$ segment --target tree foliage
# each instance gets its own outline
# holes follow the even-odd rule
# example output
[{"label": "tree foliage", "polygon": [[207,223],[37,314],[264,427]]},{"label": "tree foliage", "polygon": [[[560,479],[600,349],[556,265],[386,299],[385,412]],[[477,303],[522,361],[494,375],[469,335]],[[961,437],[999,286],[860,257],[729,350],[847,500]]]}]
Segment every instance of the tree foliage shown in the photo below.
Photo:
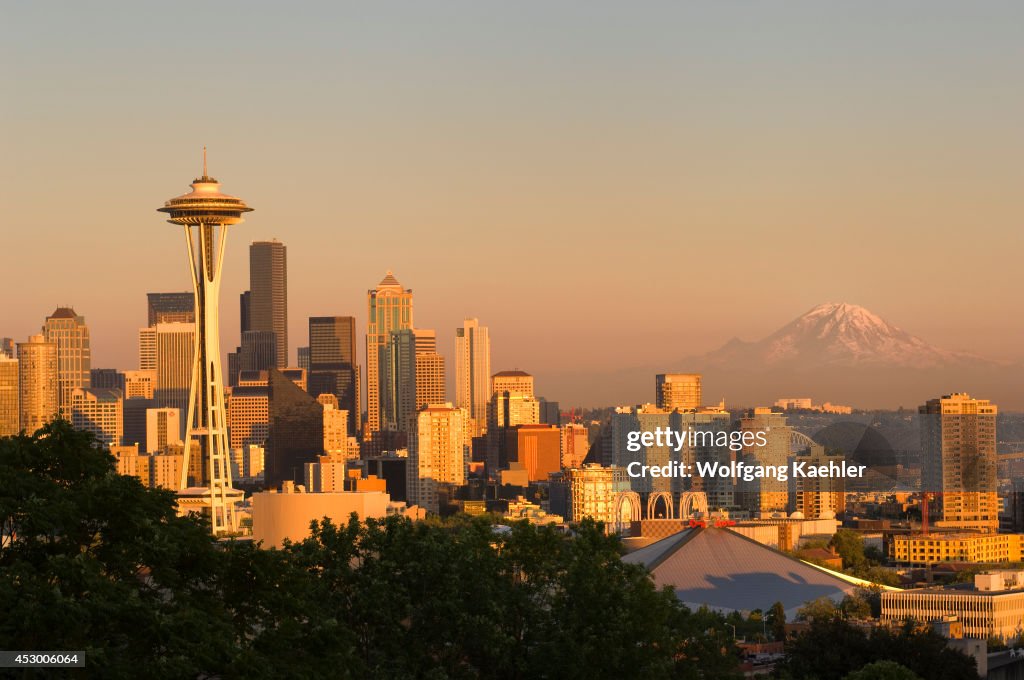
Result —
[{"label": "tree foliage", "polygon": [[777,676],[787,679],[815,678],[819,680],[842,680],[849,674],[877,661],[888,660],[905,667],[918,676],[932,680],[959,680],[977,677],[976,665],[973,659],[946,646],[946,639],[929,629],[923,630],[909,624],[899,629],[879,628],[869,632],[838,617],[823,621],[816,621],[803,632],[787,640],[785,660],[776,668]]},{"label": "tree foliage", "polygon": [[735,678],[737,658],[722,615],[705,610],[689,611],[668,590],[657,590],[644,568],[620,561],[620,544],[593,523],[583,523],[570,538],[552,529],[516,523],[508,534],[496,534],[487,519],[462,517],[446,522],[412,522],[400,517],[340,524],[315,522],[310,539],[268,551],[244,541],[212,542],[199,520],[177,516],[173,493],[143,488],[135,478],[116,475],[112,458],[88,435],[58,421],[34,435],[0,440],[0,518],[4,539],[0,562],[0,649],[85,649],[87,674],[107,678],[268,677],[433,678],[636,677]]}]

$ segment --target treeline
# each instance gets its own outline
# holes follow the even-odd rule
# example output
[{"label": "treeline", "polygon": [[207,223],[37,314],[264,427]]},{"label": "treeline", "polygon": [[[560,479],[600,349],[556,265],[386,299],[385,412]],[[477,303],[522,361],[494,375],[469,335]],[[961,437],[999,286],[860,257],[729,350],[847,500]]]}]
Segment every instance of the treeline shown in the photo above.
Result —
[{"label": "treeline", "polygon": [[143,488],[134,478],[116,475],[113,458],[88,436],[59,421],[33,435],[0,440],[0,520],[3,532],[0,572],[0,649],[85,650],[86,674],[107,678],[184,678],[205,677],[472,678],[735,677],[738,659],[722,616],[706,611],[690,612],[669,591],[656,589],[643,568],[621,562],[618,541],[590,522],[580,526],[573,537],[523,523],[497,534],[486,519],[414,523],[399,517],[343,524],[318,523],[310,539],[278,550],[263,550],[245,541],[213,543],[199,520],[177,517],[173,493]]}]

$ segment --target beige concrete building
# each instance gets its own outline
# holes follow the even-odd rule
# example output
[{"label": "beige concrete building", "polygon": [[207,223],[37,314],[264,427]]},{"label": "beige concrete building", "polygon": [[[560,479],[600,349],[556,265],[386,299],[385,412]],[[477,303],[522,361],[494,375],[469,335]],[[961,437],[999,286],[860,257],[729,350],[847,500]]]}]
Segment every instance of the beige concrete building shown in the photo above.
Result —
[{"label": "beige concrete building", "polygon": [[908,619],[929,623],[954,616],[963,623],[963,633],[965,637],[983,639],[993,636],[1009,641],[1016,638],[1024,627],[1024,571],[994,571],[976,575],[973,584],[958,584],[954,586],[883,592],[881,596],[881,622],[897,624]]},{"label": "beige concrete building", "polygon": [[895,535],[891,538],[892,561],[911,566],[925,566],[943,562],[992,563],[1024,561],[1024,534],[1005,534],[962,532],[934,532],[929,534]]},{"label": "beige concrete building", "polygon": [[20,429],[31,435],[58,416],[58,364],[56,343],[47,341],[41,333],[30,337],[27,342],[17,344],[19,376]]},{"label": "beige concrete building", "polygon": [[388,494],[378,491],[337,492],[333,493],[296,493],[291,487],[289,492],[260,492],[252,495],[253,538],[267,548],[281,546],[285,539],[295,542],[303,540],[310,535],[310,522],[328,517],[336,524],[345,525],[354,511],[362,521],[368,518],[380,518],[387,515],[390,498]]},{"label": "beige concrete building", "polygon": [[146,453],[158,453],[163,451],[170,445],[183,445],[183,441],[180,435],[182,414],[180,410],[175,408],[151,408],[146,410]]},{"label": "beige concrete building", "polygon": [[232,450],[239,449],[251,444],[263,446],[269,434],[269,390],[265,383],[261,385],[241,385],[231,388],[226,400],[229,440],[229,445]]},{"label": "beige concrete building", "polygon": [[941,512],[935,526],[962,529],[977,529],[994,532],[998,530],[999,499],[997,494],[998,484],[996,469],[996,428],[997,406],[985,399],[975,399],[964,393],[956,393],[930,400],[920,408],[923,461],[923,483],[926,491],[940,492],[931,506]]},{"label": "beige concrete building", "polygon": [[[626,469],[589,464],[578,468],[571,468],[563,471],[563,479],[567,489],[566,521],[577,522],[586,517],[605,523],[606,527],[611,527],[621,519],[627,523],[633,519],[632,506],[622,508],[631,514],[620,517],[616,515],[618,494],[630,491],[630,481]],[[637,506],[635,519],[639,519],[639,506]]]},{"label": "beige concrete building", "polygon": [[691,410],[700,408],[702,401],[702,376],[697,374],[667,373],[656,375],[656,404],[659,408],[667,410]]},{"label": "beige concrete building", "polygon": [[358,442],[349,436],[350,427],[349,420],[349,412],[339,408],[339,402],[336,396],[330,393],[325,393],[318,396],[317,400],[323,407],[323,450],[333,458],[344,460],[350,458],[358,458],[359,453]]},{"label": "beige concrete building", "polygon": [[307,492],[314,493],[329,493],[345,491],[346,469],[346,463],[326,455],[317,457],[317,461],[304,464],[304,481]]},{"label": "beige concrete building", "polygon": [[85,323],[85,319],[70,308],[61,307],[56,309],[45,321],[42,331],[47,341],[57,345],[58,411],[65,419],[71,420],[71,409],[72,393],[76,388],[91,388],[91,351],[89,330]]},{"label": "beige concrete building", "polygon": [[123,400],[121,390],[107,389],[75,388],[71,394],[71,422],[75,428],[93,433],[101,444],[107,447],[120,445],[123,437]]},{"label": "beige concrete building", "polygon": [[465,444],[464,428],[468,416],[465,410],[454,406],[450,403],[425,406],[417,415],[417,428],[411,433],[407,469],[407,498],[409,503],[418,505],[434,513],[439,512],[439,489],[441,485],[460,486],[466,484],[467,451]]},{"label": "beige concrete building", "polygon": [[467,318],[456,331],[456,386],[455,405],[466,409],[470,418],[469,428],[470,436],[480,436],[486,429],[487,405],[492,393],[490,381],[491,371],[491,359],[489,329],[485,326],[481,326],[477,318]]},{"label": "beige concrete building", "polygon": [[154,367],[153,369],[128,370],[124,372],[125,378],[125,399],[153,399],[156,387],[157,373]]},{"label": "beige concrete building", "polygon": [[10,357],[5,353],[0,353],[0,437],[16,435],[20,432],[20,414],[19,373],[19,363],[17,359]]}]

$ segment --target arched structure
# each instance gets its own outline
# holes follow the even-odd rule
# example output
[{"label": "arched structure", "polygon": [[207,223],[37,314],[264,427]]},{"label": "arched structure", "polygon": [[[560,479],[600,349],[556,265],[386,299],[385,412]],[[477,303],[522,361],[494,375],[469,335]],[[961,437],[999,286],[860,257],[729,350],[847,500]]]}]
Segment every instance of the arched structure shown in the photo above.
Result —
[{"label": "arched structure", "polygon": [[791,430],[790,443],[790,449],[791,453],[799,453],[810,448],[814,444],[816,443],[812,438],[795,430]]},{"label": "arched structure", "polygon": [[616,532],[620,533],[627,527],[629,522],[641,520],[641,500],[639,494],[633,491],[622,491],[616,495],[613,507],[613,516],[612,529]]},{"label": "arched structure", "polygon": [[663,519],[673,519],[673,499],[671,492],[662,491],[660,492],[653,492],[648,496],[646,517],[649,519],[656,519],[655,510],[660,499],[665,510],[665,515]]},{"label": "arched structure", "polygon": [[685,492],[681,494],[679,506],[679,518],[682,520],[688,520],[694,517],[694,513],[700,513],[702,517],[706,517],[709,513],[707,499],[705,492]]}]

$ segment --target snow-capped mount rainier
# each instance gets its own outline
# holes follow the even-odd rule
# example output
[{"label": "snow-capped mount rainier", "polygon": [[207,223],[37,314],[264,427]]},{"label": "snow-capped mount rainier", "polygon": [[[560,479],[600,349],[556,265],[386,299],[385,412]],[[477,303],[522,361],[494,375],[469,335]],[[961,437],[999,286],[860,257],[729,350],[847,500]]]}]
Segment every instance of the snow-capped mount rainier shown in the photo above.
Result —
[{"label": "snow-capped mount rainier", "polygon": [[922,369],[935,368],[974,363],[989,363],[984,359],[970,354],[938,348],[890,323],[863,307],[847,303],[826,303],[815,307],[760,341],[748,342],[734,339],[704,357],[705,363],[736,368],[772,368],[791,367],[805,369],[828,367],[896,367]]}]

